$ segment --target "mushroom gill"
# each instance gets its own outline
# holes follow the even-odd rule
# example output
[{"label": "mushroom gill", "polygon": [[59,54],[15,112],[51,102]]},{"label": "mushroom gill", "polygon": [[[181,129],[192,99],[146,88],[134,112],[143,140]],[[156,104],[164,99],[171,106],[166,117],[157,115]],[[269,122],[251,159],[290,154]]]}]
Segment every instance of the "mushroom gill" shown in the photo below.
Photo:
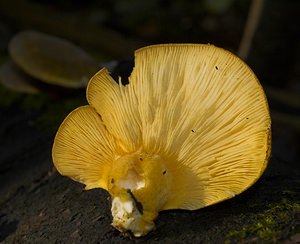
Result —
[{"label": "mushroom gill", "polygon": [[90,80],[87,90],[88,106],[81,107],[71,113],[64,121],[58,131],[53,147],[53,160],[56,167],[61,174],[85,184],[87,189],[99,187],[108,191],[112,198],[113,226],[122,231],[130,231],[136,236],[146,235],[154,226],[154,221],[160,211],[168,209],[198,209],[230,198],[250,187],[262,174],[267,164],[270,153],[270,131],[271,123],[267,101],[261,85],[252,71],[244,62],[229,52],[212,45],[192,44],[167,44],[145,47],[135,52],[135,66],[126,86],[113,80],[106,69],[102,69]]}]

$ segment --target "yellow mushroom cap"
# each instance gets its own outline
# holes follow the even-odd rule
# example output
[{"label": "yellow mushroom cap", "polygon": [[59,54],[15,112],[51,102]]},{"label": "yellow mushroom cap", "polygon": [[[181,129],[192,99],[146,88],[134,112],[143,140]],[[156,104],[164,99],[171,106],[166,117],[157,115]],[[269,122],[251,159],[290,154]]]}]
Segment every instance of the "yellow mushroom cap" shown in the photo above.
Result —
[{"label": "yellow mushroom cap", "polygon": [[[53,161],[59,172],[85,184],[87,189],[98,187],[108,190],[112,197],[126,203],[122,208],[126,212],[118,217],[127,218],[125,224],[114,221],[113,225],[122,231],[128,229],[138,236],[148,232],[153,220],[159,211],[169,209],[198,209],[230,198],[250,187],[262,174],[266,167],[270,154],[270,131],[271,123],[267,101],[261,85],[252,71],[244,62],[230,52],[212,45],[192,44],[166,44],[146,47],[135,51],[135,66],[126,86],[116,83],[110,76],[106,69],[102,69],[90,80],[87,90],[88,106],[81,107],[71,113],[62,124],[57,133],[53,148]],[[145,210],[139,212],[143,219],[136,224],[125,210],[137,212],[139,202]],[[130,201],[134,203],[133,210],[127,206]]]}]

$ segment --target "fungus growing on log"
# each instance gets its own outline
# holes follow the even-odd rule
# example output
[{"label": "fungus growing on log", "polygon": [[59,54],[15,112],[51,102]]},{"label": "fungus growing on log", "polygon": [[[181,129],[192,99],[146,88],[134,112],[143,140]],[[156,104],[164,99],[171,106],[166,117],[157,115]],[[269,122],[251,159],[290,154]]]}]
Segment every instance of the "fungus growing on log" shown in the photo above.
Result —
[{"label": "fungus growing on log", "polygon": [[51,85],[56,85],[68,88],[81,88],[85,87],[90,77],[97,71],[99,66],[96,62],[90,55],[80,48],[72,43],[66,40],[46,34],[31,30],[19,32],[10,42],[9,45],[9,52],[15,64],[26,73],[36,79]]},{"label": "fungus growing on log", "polygon": [[23,72],[11,61],[10,60],[0,66],[0,84],[4,85],[7,88],[14,91],[26,93],[31,94],[36,94],[40,92],[39,90],[34,84],[36,80]]},{"label": "fungus growing on log", "polygon": [[135,66],[126,86],[113,80],[106,69],[100,70],[90,81],[87,88],[87,98],[89,105],[78,108],[69,114],[58,130],[53,147],[53,162],[60,173],[86,185],[86,189],[101,188],[108,191],[112,199],[113,226],[122,232],[130,231],[136,236],[144,235],[154,228],[154,221],[160,211],[171,209],[182,209],[193,210],[214,204],[233,197],[245,190],[255,183],[265,170],[270,154],[270,131],[271,123],[267,101],[263,90],[255,75],[245,63],[230,52],[212,45],[190,44],[168,44],[151,46],[135,51]]}]

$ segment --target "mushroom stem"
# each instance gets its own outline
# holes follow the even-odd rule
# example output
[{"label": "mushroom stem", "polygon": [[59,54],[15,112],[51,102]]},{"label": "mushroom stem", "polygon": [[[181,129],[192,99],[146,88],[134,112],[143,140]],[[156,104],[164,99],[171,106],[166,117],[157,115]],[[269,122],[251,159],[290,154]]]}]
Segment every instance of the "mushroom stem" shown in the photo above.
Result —
[{"label": "mushroom stem", "polygon": [[112,225],[117,229],[122,232],[131,231],[135,237],[139,237],[146,234],[154,228],[154,224],[153,220],[157,217],[158,213],[153,212],[152,215],[149,211],[147,214],[149,216],[144,216],[144,213],[140,211],[136,201],[128,192],[126,196],[124,192],[123,198],[119,197],[113,197],[112,202],[111,213],[112,211],[113,220]]},{"label": "mushroom stem", "polygon": [[171,175],[163,172],[167,171],[166,166],[161,157],[157,156],[150,156],[139,153],[136,154],[123,156],[114,161],[112,166],[108,184],[108,190],[112,197],[112,206],[111,210],[113,218],[112,225],[122,232],[126,231],[130,231],[137,237],[141,236],[146,234],[154,228],[154,221],[157,216],[159,211],[162,209],[168,198],[168,194],[170,191],[171,179]]}]

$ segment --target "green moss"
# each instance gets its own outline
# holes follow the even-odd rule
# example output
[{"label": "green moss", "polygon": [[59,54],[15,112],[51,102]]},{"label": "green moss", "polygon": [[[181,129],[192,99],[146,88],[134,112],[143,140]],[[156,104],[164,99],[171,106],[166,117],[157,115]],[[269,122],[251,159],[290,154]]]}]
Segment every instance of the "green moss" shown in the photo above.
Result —
[{"label": "green moss", "polygon": [[300,213],[300,204],[283,198],[280,202],[276,203],[268,204],[265,210],[256,214],[251,214],[243,217],[246,223],[241,229],[231,231],[226,235],[227,243],[254,238],[266,242],[274,242],[279,239],[286,235],[295,231],[297,226],[292,224],[294,220],[296,214]]},{"label": "green moss", "polygon": [[62,99],[49,99],[46,104],[44,109],[41,113],[38,119],[38,125],[39,123],[42,127],[46,127],[56,131],[63,120],[71,111],[80,106],[87,104],[87,102],[85,98],[85,94],[83,91],[82,94],[80,94],[75,97],[69,97]]},{"label": "green moss", "polygon": [[11,91],[4,87],[0,85],[0,107],[5,108],[14,107],[14,106],[28,112],[34,112],[36,115],[34,119],[34,124],[40,127],[49,129],[56,130],[66,115],[74,109],[87,103],[84,90],[76,91],[72,94],[62,96],[53,97],[46,93],[32,95],[30,94],[25,94]]},{"label": "green moss", "polygon": [[3,107],[9,107],[14,103],[18,101],[24,96],[23,94],[14,92],[7,89],[1,85],[0,86],[0,106]]},{"label": "green moss", "polygon": [[9,107],[16,105],[25,110],[36,110],[41,109],[42,106],[46,103],[49,98],[49,97],[46,93],[42,94],[28,94],[12,91],[5,87],[0,85],[0,107],[8,108]]}]

